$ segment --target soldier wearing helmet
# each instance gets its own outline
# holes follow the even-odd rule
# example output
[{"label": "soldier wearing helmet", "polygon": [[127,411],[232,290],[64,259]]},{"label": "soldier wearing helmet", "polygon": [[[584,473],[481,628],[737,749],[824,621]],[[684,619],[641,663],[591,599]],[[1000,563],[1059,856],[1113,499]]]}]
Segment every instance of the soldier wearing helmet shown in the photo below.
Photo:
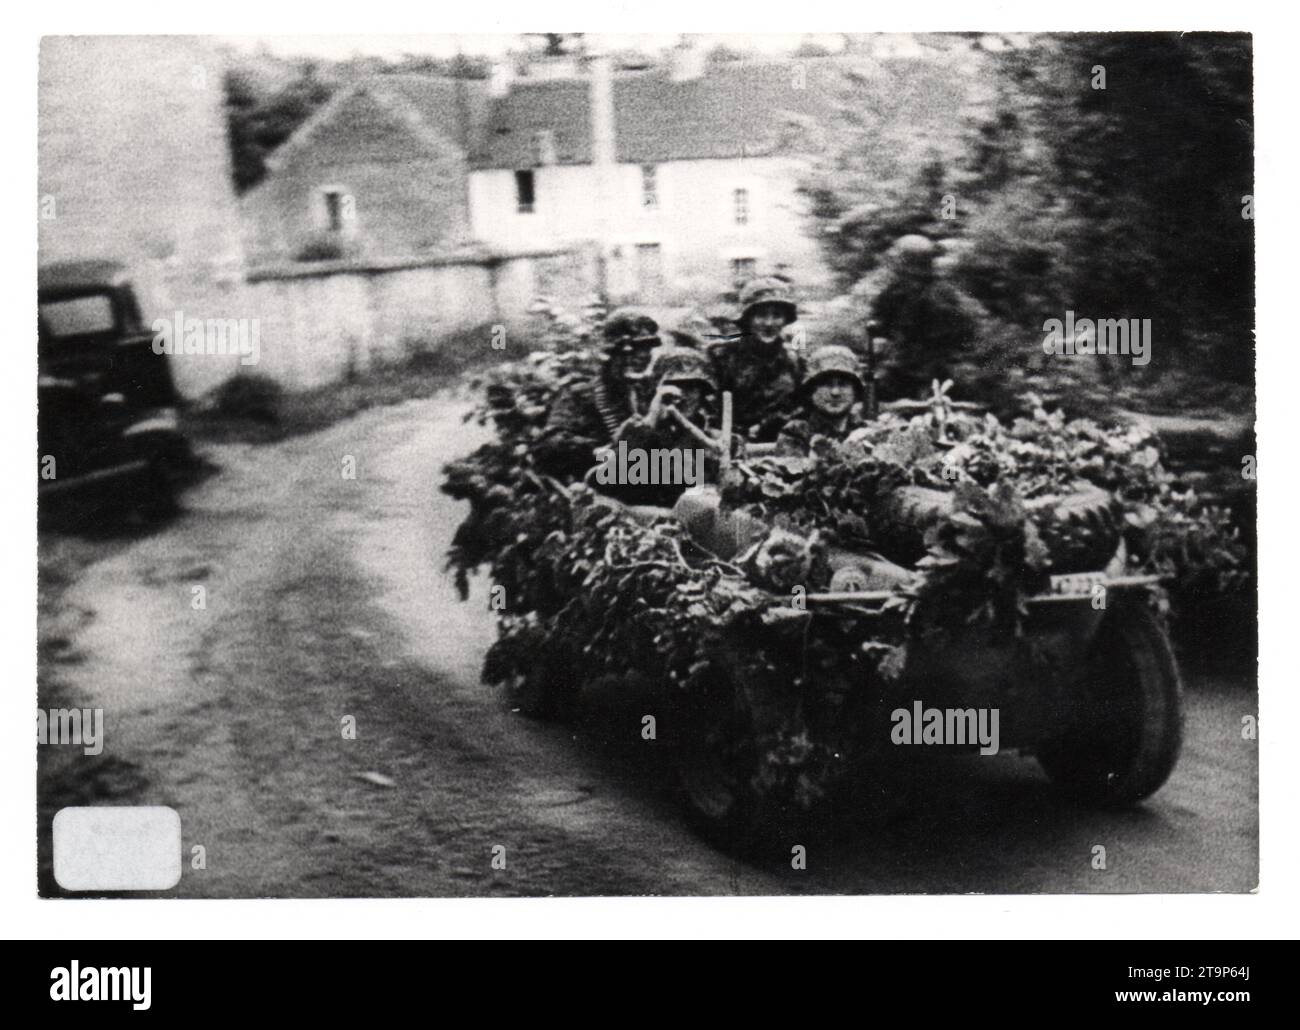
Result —
[{"label": "soldier wearing helmet", "polygon": [[928,269],[935,255],[936,246],[929,238],[917,233],[911,233],[898,238],[888,252],[888,259],[921,270]]},{"label": "soldier wearing helmet", "polygon": [[776,454],[801,457],[809,455],[813,438],[820,436],[840,441],[867,422],[859,413],[865,387],[858,358],[849,348],[838,345],[828,345],[817,348],[808,359],[805,379],[800,389],[805,412],[783,425],[777,440]]},{"label": "soldier wearing helmet", "polygon": [[799,379],[798,361],[785,342],[783,330],[797,319],[798,311],[789,280],[776,276],[755,279],[746,284],[740,293],[739,337],[718,342],[708,349],[720,389],[732,391],[736,431],[752,441],[771,442],[794,406]]},{"label": "soldier wearing helmet", "polygon": [[642,312],[629,308],[621,308],[610,314],[603,328],[604,347],[601,375],[596,385],[595,400],[606,428],[611,433],[642,406],[645,383],[654,381],[646,377],[652,354],[661,343],[658,322]]},{"label": "soldier wearing helmet", "polygon": [[884,361],[883,384],[885,392],[893,397],[913,397],[927,391],[932,381],[956,377],[958,363],[971,360],[983,326],[989,316],[978,303],[937,273],[938,246],[931,240],[919,234],[908,234],[896,240],[885,256],[871,307],[873,317],[891,347]]},{"label": "soldier wearing helmet", "polygon": [[609,443],[624,422],[645,408],[650,380],[646,375],[651,355],[661,343],[658,323],[645,313],[629,308],[621,308],[609,314],[604,321],[599,365],[590,379],[579,379],[562,392],[554,403],[534,449],[534,459],[543,470],[564,480],[579,479],[590,468],[596,449]]},{"label": "soldier wearing helmet", "polygon": [[[683,468],[689,462],[694,482],[620,483],[604,491],[630,504],[671,506],[687,485],[696,485],[715,472],[723,445],[714,431],[714,415],[719,388],[710,363],[702,350],[669,344],[655,351],[646,376],[655,383],[655,392],[644,415],[635,415],[627,420],[614,436],[613,449],[628,454],[632,453],[681,455]],[[696,456],[702,456],[703,466],[696,462]]]},{"label": "soldier wearing helmet", "polygon": [[675,344],[657,349],[652,356],[646,378],[657,385],[651,405],[651,409],[672,410],[690,419],[702,410],[705,400],[717,394],[718,384],[708,360],[699,350]]}]

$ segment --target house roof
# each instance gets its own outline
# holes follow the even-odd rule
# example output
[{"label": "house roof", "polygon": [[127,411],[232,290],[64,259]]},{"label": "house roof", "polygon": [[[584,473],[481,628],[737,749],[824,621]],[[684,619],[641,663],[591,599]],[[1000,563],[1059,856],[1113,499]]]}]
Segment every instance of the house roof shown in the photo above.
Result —
[{"label": "house roof", "polygon": [[417,115],[422,123],[446,139],[455,142],[466,154],[478,153],[487,106],[487,85],[483,80],[456,79],[414,74],[385,74],[368,80],[368,85],[402,101]]},{"label": "house roof", "polygon": [[[670,160],[742,157],[771,153],[780,148],[785,116],[825,119],[832,115],[835,95],[843,80],[844,62],[834,58],[795,61],[733,62],[711,67],[699,78],[675,82],[666,69],[615,76],[612,84],[617,161],[635,163],[656,163]],[[508,95],[493,103],[477,165],[484,168],[517,168],[530,166],[533,133],[547,129],[553,134],[557,164],[578,164],[591,162],[590,83],[585,79],[522,81],[514,83]]]},{"label": "house roof", "polygon": [[[708,67],[701,77],[675,82],[667,69],[615,74],[612,81],[616,160],[627,163],[648,164],[675,160],[753,157],[800,149],[799,132],[811,123],[824,126],[834,118],[845,86],[854,78],[866,89],[866,102],[901,107],[900,116],[925,120],[937,103],[951,121],[953,100],[926,62],[895,60],[864,69],[861,58],[820,58],[730,62]],[[592,161],[591,86],[589,78],[517,79],[504,97],[491,98],[485,81],[410,74],[378,74],[362,80],[344,93],[363,88],[405,116],[419,135],[435,136],[459,145],[476,168],[531,168],[535,132],[550,131],[557,164],[584,164]],[[272,166],[277,167],[286,153],[303,144],[344,99],[338,94],[273,155]]]},{"label": "house roof", "polygon": [[283,167],[294,153],[308,146],[322,128],[335,122],[354,96],[367,94],[404,122],[415,137],[436,149],[451,144],[472,156],[479,151],[487,108],[486,83],[480,80],[409,74],[376,74],[359,79],[340,89],[305,121],[268,158],[266,163],[273,172]]},{"label": "house roof", "polygon": [[538,131],[550,131],[554,138],[556,162],[562,164],[584,164],[592,161],[590,82],[586,79],[529,80],[513,82],[507,96],[493,100],[479,153],[475,155],[475,166],[490,168],[526,168],[532,165],[532,135]]},{"label": "house roof", "polygon": [[675,83],[664,70],[620,80],[614,83],[616,147],[620,162],[649,163],[682,159],[730,158],[768,154],[780,150],[790,116],[823,122],[833,117],[836,92],[844,86],[842,63],[834,59],[754,63],[742,61],[720,64],[698,79]]}]

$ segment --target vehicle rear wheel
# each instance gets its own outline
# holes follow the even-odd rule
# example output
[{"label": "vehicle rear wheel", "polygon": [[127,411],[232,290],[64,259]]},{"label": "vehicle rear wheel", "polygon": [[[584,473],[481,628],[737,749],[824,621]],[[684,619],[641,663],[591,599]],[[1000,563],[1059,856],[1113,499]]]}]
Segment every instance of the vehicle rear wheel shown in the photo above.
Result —
[{"label": "vehicle rear wheel", "polygon": [[723,847],[743,848],[753,843],[761,825],[766,803],[755,785],[761,759],[753,721],[743,698],[726,679],[718,679],[705,691],[684,700],[677,713],[674,736],[678,782],[691,819],[705,838]]},{"label": "vehicle rear wheel", "polygon": [[177,490],[172,471],[168,464],[160,459],[154,459],[149,464],[141,477],[136,491],[133,496],[134,507],[139,516],[148,522],[163,522],[176,515],[181,510],[177,498]]},{"label": "vehicle rear wheel", "polygon": [[1116,605],[1108,611],[1091,648],[1085,673],[1079,684],[1082,700],[1074,727],[1051,745],[1039,749],[1038,760],[1049,776],[1066,795],[1081,803],[1105,807],[1122,807],[1136,803],[1157,791],[1174,769],[1181,749],[1183,721],[1182,686],[1173,652],[1164,630],[1147,604],[1137,601]]}]

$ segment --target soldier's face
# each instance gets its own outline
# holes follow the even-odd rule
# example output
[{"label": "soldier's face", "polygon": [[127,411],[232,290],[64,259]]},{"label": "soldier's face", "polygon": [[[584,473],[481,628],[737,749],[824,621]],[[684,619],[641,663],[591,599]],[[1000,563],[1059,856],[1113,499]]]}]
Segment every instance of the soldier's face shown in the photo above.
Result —
[{"label": "soldier's face", "polygon": [[678,392],[672,401],[672,405],[684,416],[689,419],[693,419],[703,408],[706,389],[703,383],[692,380],[684,380],[671,383]]},{"label": "soldier's face", "polygon": [[780,308],[774,304],[761,304],[751,312],[749,323],[752,332],[762,343],[772,343],[779,339],[785,324]]},{"label": "soldier's face", "polygon": [[855,384],[850,377],[839,375],[828,375],[817,381],[811,393],[812,404],[820,411],[828,415],[837,417],[848,412],[856,399]]},{"label": "soldier's face", "polygon": [[622,379],[632,379],[642,376],[648,368],[654,347],[650,345],[645,345],[630,343],[626,343],[616,351],[613,370],[616,377]]}]

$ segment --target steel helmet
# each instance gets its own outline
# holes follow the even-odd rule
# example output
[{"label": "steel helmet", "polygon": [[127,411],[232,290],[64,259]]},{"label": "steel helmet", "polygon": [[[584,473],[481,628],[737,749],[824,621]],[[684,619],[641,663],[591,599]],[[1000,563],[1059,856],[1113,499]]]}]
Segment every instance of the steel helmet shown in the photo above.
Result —
[{"label": "steel helmet", "polygon": [[718,387],[709,360],[701,351],[671,345],[661,347],[654,352],[646,377],[657,383],[700,382],[714,392]]},{"label": "steel helmet", "polygon": [[604,323],[603,333],[606,343],[611,346],[631,344],[657,345],[659,341],[658,334],[659,326],[655,320],[643,312],[632,308],[620,308],[609,314]]},{"label": "steel helmet", "polygon": [[934,242],[925,236],[913,233],[905,235],[897,239],[889,249],[888,254],[890,258],[906,263],[927,263],[934,258],[937,248]]},{"label": "steel helmet", "polygon": [[704,342],[696,333],[686,328],[678,327],[667,330],[671,346],[692,350],[703,351],[704,347]]},{"label": "steel helmet", "polygon": [[866,388],[861,373],[860,361],[851,349],[841,345],[824,345],[814,350],[808,358],[803,386],[804,391],[810,391],[819,379],[835,374],[846,376],[852,379],[860,392]]},{"label": "steel helmet", "polygon": [[773,276],[752,279],[740,291],[739,303],[741,310],[738,320],[742,326],[747,325],[751,309],[762,304],[775,304],[780,308],[786,326],[797,320],[798,312],[791,283],[783,278]]}]

